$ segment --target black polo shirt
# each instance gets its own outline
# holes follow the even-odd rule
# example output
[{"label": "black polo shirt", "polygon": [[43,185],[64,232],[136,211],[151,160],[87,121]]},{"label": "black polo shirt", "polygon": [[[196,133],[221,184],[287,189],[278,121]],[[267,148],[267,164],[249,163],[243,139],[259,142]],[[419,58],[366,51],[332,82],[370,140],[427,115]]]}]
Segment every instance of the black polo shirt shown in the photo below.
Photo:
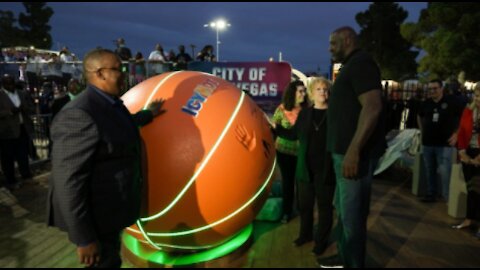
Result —
[{"label": "black polo shirt", "polygon": [[460,117],[463,110],[463,105],[455,97],[448,95],[444,95],[440,101],[436,103],[430,98],[423,102],[419,110],[419,114],[422,124],[422,144],[428,146],[449,146],[448,141],[452,134],[458,129]]},{"label": "black polo shirt", "polygon": [[[357,128],[358,121],[362,107],[358,99],[359,96],[369,91],[382,89],[381,82],[380,72],[378,67],[370,55],[365,52],[360,50],[356,50],[350,54],[344,63],[333,85],[329,101],[329,105],[327,117],[328,130],[327,135],[327,147],[328,151],[337,154],[345,155]],[[361,157],[365,158],[379,158],[384,152],[386,147],[385,134],[384,111],[383,109],[375,129],[361,151]]]}]

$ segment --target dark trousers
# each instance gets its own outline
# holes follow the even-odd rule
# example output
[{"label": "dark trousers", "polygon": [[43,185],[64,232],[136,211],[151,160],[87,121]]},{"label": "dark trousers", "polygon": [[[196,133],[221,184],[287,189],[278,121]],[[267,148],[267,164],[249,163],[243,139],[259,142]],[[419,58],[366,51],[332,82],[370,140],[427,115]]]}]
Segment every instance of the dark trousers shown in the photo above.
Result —
[{"label": "dark trousers", "polygon": [[23,125],[21,125],[21,129],[20,136],[14,139],[4,139],[0,140],[1,166],[6,179],[7,185],[13,185],[16,183],[15,174],[14,164],[15,160],[17,161],[19,170],[22,177],[26,178],[31,177],[31,172],[30,172],[28,156],[29,142],[29,137]]},{"label": "dark trousers", "polygon": [[120,255],[120,236],[121,232],[112,233],[104,235],[100,235],[98,240],[100,245],[100,251],[101,255],[100,258],[100,262],[93,268],[120,268],[122,263]]},{"label": "dark trousers", "polygon": [[[467,208],[466,218],[473,220],[480,220],[480,194],[474,191],[467,188]],[[467,187],[471,184],[470,181],[478,181],[480,176],[480,168],[473,165],[462,163],[462,167],[464,175],[464,178],[467,183]],[[467,151],[467,155],[471,157],[471,158],[475,158],[480,153],[480,149],[476,149],[469,148]],[[472,179],[475,177],[477,179]]]},{"label": "dark trousers", "polygon": [[283,209],[283,214],[291,217],[293,214],[293,206],[295,190],[295,172],[297,160],[297,157],[293,155],[282,153],[277,151],[277,157],[282,177],[282,187]]},{"label": "dark trousers", "polygon": [[[323,173],[318,173],[310,172],[310,182],[297,182],[298,197],[297,198],[300,215],[300,229],[299,238],[303,238],[307,239],[312,238],[312,231],[316,246],[324,248],[328,245],[330,232],[331,232],[333,220],[333,198],[335,189],[335,185],[328,185],[324,184],[321,177]],[[317,211],[318,219],[315,231],[313,230],[314,218],[314,208],[315,200],[317,203]]]}]

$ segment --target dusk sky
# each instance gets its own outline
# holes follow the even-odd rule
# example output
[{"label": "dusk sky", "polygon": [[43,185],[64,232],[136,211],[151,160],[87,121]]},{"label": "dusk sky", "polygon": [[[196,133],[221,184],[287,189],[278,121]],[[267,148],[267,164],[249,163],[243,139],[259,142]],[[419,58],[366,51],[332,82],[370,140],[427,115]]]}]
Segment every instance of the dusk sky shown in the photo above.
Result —
[{"label": "dusk sky", "polygon": [[[190,44],[195,44],[195,54],[206,44],[216,45],[216,33],[214,29],[203,26],[217,18],[224,18],[232,25],[220,34],[220,60],[232,62],[241,61],[267,61],[271,57],[277,58],[282,51],[283,60],[290,62],[291,66],[304,72],[314,71],[327,72],[329,67],[328,37],[331,32],[339,27],[347,25],[359,31],[359,27],[355,20],[356,14],[367,10],[371,2],[356,3],[340,2],[305,3],[279,3],[251,2],[229,3],[57,3],[52,2],[48,4],[55,12],[50,20],[52,39],[52,49],[57,50],[63,46],[68,46],[70,50],[81,58],[89,50],[98,46],[115,49],[114,40],[122,36],[134,55],[139,50],[146,59],[156,43],[160,43],[167,53],[171,48],[177,50],[178,45],[184,44],[191,55]],[[410,13],[407,22],[417,22],[421,9],[427,6],[426,2],[414,3],[399,2],[400,6]],[[21,3],[4,3],[0,4],[0,10],[10,10],[16,13],[25,11]]]}]

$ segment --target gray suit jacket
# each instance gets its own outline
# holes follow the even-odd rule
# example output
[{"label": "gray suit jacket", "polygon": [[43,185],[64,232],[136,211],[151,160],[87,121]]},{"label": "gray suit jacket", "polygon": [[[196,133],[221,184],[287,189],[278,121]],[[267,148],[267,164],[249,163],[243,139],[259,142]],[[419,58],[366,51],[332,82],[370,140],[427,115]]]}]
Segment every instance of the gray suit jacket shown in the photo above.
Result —
[{"label": "gray suit jacket", "polygon": [[149,111],[139,113],[136,117],[132,117],[123,105],[118,103],[113,104],[90,86],[76,99],[68,103],[55,118],[52,125],[51,135],[53,143],[52,154],[52,177],[50,183],[47,208],[49,225],[58,227],[68,233],[70,241],[78,245],[85,245],[98,239],[99,235],[119,232],[124,228],[134,223],[139,217],[142,179],[141,174],[140,137],[136,121],[139,117],[144,124],[151,121],[153,117]]},{"label": "gray suit jacket", "polygon": [[20,112],[12,113],[12,109],[14,108],[14,105],[6,93],[0,88],[0,139],[14,139],[20,137],[20,119],[18,114],[21,113],[24,123],[25,128],[31,136],[33,132],[33,124],[30,115],[34,113],[34,107],[32,103],[30,98],[27,97],[28,93],[21,91],[17,90],[21,103],[20,108]]}]

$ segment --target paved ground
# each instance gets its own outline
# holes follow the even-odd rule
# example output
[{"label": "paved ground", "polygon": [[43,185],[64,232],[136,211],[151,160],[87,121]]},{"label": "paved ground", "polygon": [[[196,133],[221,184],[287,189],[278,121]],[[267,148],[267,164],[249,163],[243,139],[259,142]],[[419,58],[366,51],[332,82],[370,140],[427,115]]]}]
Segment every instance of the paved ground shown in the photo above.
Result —
[{"label": "paved ground", "polygon": [[[410,192],[411,174],[404,170],[391,170],[374,180],[372,196],[371,212],[368,221],[367,266],[372,267],[480,267],[480,241],[473,237],[471,231],[458,231],[451,229],[450,225],[459,221],[448,216],[446,204],[442,202],[427,204],[419,202]],[[48,228],[45,224],[45,211],[47,187],[47,180],[49,176],[48,163],[42,168],[36,171],[37,175],[33,181],[25,184],[22,188],[13,192],[20,204],[15,207],[6,206],[4,200],[0,208],[0,267],[51,267],[55,268],[66,267],[81,267],[76,258],[74,246],[69,243],[65,234],[54,228]],[[265,267],[289,267],[316,267],[315,258],[310,252],[314,243],[309,243],[299,248],[292,245],[298,231],[299,222],[298,217],[287,224],[281,224],[277,222],[255,222],[253,243],[243,254],[236,259],[235,265],[248,268]],[[323,256],[327,256],[335,253],[335,245],[331,245]],[[121,267],[133,267],[127,261]]]}]

